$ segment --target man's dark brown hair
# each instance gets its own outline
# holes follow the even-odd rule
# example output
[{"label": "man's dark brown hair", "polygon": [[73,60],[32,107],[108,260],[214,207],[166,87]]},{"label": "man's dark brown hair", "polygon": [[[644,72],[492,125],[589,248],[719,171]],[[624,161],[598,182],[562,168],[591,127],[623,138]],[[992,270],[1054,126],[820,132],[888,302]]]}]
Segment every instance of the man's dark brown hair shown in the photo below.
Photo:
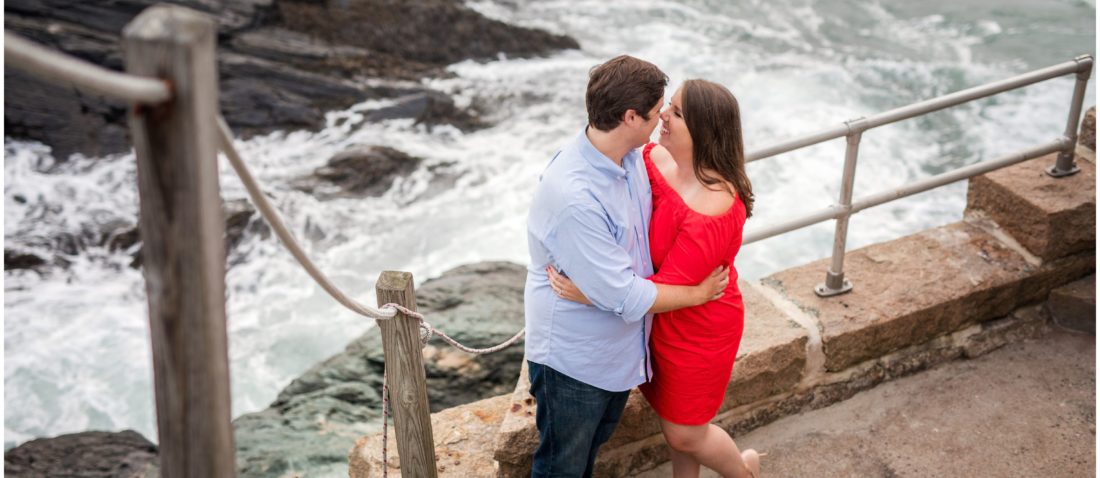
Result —
[{"label": "man's dark brown hair", "polygon": [[663,97],[668,81],[667,75],[651,63],[626,55],[621,55],[593,68],[590,72],[586,96],[586,104],[589,124],[601,131],[609,131],[618,126],[627,110],[633,110],[644,119],[649,120],[649,112]]}]

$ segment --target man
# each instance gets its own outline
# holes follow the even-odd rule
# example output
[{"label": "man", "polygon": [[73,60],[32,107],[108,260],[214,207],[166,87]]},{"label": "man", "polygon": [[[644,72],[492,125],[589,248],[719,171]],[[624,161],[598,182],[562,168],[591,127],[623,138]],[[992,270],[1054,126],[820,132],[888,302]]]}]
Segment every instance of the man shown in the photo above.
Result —
[{"label": "man", "polygon": [[[535,453],[532,476],[590,476],[599,447],[610,437],[622,414],[630,389],[648,380],[650,373],[648,345],[652,314],[705,303],[726,287],[728,276],[721,267],[699,286],[669,286],[645,280],[654,273],[649,253],[648,226],[652,210],[650,185],[638,148],[647,142],[657,124],[668,76],[652,64],[624,54],[592,69],[586,95],[588,126],[558,152],[542,174],[528,218],[528,243],[531,257],[525,290],[526,349],[532,393],[537,401],[536,420],[541,442]],[[547,266],[567,275],[594,305],[586,305],[558,298],[548,279]]]}]

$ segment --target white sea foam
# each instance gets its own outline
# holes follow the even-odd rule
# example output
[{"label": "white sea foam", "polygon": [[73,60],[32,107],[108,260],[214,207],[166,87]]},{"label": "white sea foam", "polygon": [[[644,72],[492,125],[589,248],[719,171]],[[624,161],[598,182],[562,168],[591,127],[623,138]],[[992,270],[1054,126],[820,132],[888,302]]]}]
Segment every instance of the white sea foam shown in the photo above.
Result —
[{"label": "white sea foam", "polygon": [[[623,51],[653,61],[670,74],[673,89],[687,78],[704,77],[727,85],[741,100],[746,146],[751,150],[895,107],[1019,73],[1052,62],[1028,58],[982,63],[974,51],[1006,32],[1009,19],[992,16],[973,27],[962,26],[949,15],[902,14],[875,2],[843,8],[806,0],[770,2],[475,2],[470,5],[495,19],[572,35],[583,47],[544,58],[462,62],[449,67],[454,77],[426,81],[427,85],[455,95],[459,105],[477,104],[496,125],[470,134],[448,127],[427,128],[407,120],[365,123],[366,112],[389,105],[375,100],[326,115],[327,127],[318,132],[279,132],[236,143],[305,248],[330,277],[364,303],[374,303],[373,281],[383,269],[411,270],[419,282],[465,263],[496,259],[526,263],[525,215],[539,173],[558,146],[580,130],[585,120],[583,91],[589,67]],[[31,438],[79,430],[133,428],[156,439],[144,287],[140,271],[128,268],[129,255],[91,243],[83,253],[63,258],[73,263],[45,274],[17,270],[5,273],[5,441],[9,446]],[[227,272],[233,416],[265,408],[289,381],[370,328],[368,321],[341,308],[313,283],[276,240],[247,236],[234,253],[241,261]],[[1055,138],[1063,128],[1073,81],[1067,78],[864,133],[855,190],[858,197]],[[132,155],[56,163],[42,145],[5,140],[5,246],[53,257],[48,241],[62,233],[79,234],[107,221],[133,225],[138,210]],[[824,207],[837,199],[845,147],[841,139],[749,165],[758,202],[749,230]],[[357,145],[387,145],[424,159],[422,167],[378,198],[321,200],[290,188],[290,180],[310,173],[338,152]],[[965,184],[960,183],[860,213],[852,221],[848,244],[851,249],[960,219],[965,200]],[[737,264],[742,276],[753,278],[828,255],[833,240],[831,222],[744,247]],[[223,198],[245,198],[241,184],[224,160],[219,167]]]}]

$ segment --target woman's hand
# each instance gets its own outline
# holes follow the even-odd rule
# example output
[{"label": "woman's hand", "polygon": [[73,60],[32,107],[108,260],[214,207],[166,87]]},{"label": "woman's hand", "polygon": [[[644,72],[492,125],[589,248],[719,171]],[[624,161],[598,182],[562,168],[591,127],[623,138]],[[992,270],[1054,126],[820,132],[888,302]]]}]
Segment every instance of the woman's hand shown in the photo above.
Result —
[{"label": "woman's hand", "polygon": [[575,285],[570,279],[560,274],[552,267],[546,267],[551,287],[559,297],[575,302],[588,305],[592,305],[592,303]]}]

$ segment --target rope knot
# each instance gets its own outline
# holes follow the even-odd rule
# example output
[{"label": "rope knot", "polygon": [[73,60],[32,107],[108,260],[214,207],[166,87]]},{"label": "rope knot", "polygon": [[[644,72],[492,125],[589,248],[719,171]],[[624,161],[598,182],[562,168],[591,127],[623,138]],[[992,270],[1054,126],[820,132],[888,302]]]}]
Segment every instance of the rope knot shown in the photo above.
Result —
[{"label": "rope knot", "polygon": [[420,332],[420,337],[421,347],[424,348],[433,337],[435,331],[434,327],[430,325],[427,321],[421,319],[419,324]]}]

